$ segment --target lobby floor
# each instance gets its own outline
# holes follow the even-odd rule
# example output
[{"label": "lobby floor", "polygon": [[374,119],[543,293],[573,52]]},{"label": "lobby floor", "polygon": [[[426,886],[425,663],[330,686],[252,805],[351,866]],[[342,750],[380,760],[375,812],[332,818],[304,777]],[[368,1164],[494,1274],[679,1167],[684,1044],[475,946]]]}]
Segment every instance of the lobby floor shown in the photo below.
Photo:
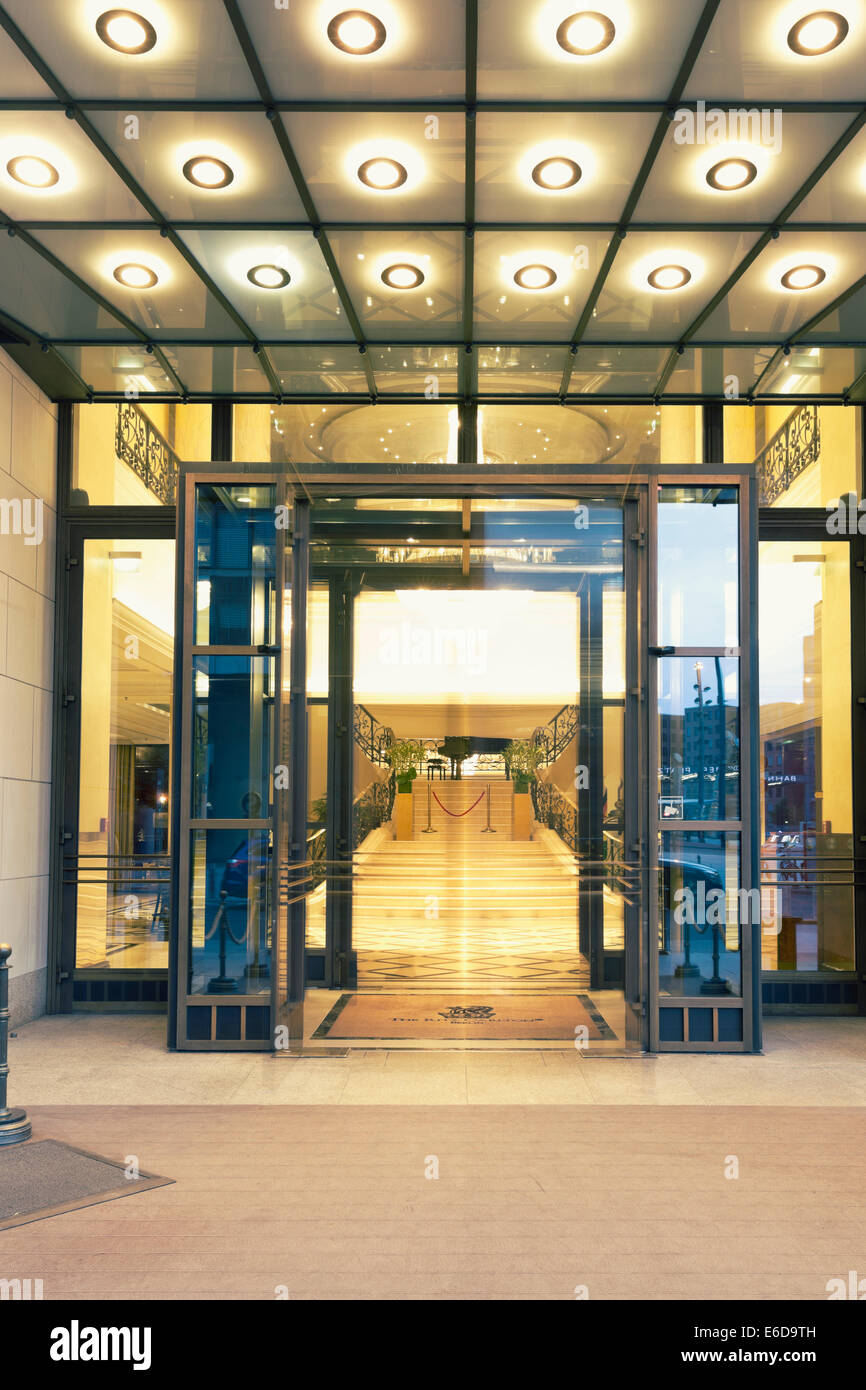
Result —
[{"label": "lobby floor", "polygon": [[165,1047],[165,1016],[78,1014],[45,1017],[19,1028],[10,1041],[9,1104],[37,1105],[412,1104],[552,1104],[588,1106],[618,1104],[777,1106],[866,1106],[866,1019],[854,1017],[766,1018],[764,1055],[671,1054],[660,1057],[585,1055],[572,1048],[501,1045],[487,1050],[364,1048],[351,1048],[345,1056],[291,1056],[287,1054],[171,1053]]},{"label": "lobby floor", "polygon": [[28,1106],[36,1139],[51,1137],[174,1180],[173,1184],[0,1232],[0,1278],[41,1278],[46,1299],[377,1299],[394,1300],[827,1299],[829,1280],[865,1273],[866,1019],[767,1019],[765,1055],[623,1058],[546,1049],[487,1052],[356,1050],[334,1057],[168,1053],[161,1016],[81,1014],[44,1018],[18,1029],[11,1041],[10,1102]]}]

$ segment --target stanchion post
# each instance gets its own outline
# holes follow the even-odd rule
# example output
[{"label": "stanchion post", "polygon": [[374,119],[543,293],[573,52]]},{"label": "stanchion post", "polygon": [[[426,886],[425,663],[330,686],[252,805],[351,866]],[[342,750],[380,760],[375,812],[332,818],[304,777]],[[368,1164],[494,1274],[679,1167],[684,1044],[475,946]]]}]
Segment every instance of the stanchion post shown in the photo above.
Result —
[{"label": "stanchion post", "polygon": [[432,782],[428,777],[427,814],[427,827],[421,833],[438,833],[432,826]]},{"label": "stanchion post", "polygon": [[487,822],[486,826],[481,833],[497,833],[495,829],[491,827],[491,785],[488,781],[487,788]]},{"label": "stanchion post", "polygon": [[9,1007],[8,1002],[9,959],[13,948],[4,942],[0,947],[0,1146],[8,1146],[29,1140],[33,1129],[25,1111],[21,1109],[12,1110],[7,1107],[8,1050]]}]

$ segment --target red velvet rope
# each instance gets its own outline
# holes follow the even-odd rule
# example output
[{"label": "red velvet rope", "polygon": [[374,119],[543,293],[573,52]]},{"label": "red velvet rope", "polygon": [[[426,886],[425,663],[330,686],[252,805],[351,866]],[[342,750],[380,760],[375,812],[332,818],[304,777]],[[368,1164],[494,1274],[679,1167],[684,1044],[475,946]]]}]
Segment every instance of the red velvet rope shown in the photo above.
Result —
[{"label": "red velvet rope", "polygon": [[451,811],[441,803],[437,794],[433,792],[433,796],[440,808],[448,814],[455,818],[460,818],[468,813],[478,805],[485,795],[483,791],[476,801],[469,807],[465,811],[458,813]]}]

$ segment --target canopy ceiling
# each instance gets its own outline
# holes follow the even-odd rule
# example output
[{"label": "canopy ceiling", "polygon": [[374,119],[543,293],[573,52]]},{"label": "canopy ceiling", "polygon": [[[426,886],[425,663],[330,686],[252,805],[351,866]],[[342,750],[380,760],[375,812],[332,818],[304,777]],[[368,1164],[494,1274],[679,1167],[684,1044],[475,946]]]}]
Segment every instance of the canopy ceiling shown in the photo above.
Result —
[{"label": "canopy ceiling", "polygon": [[[342,0],[130,0],[136,15],[150,48],[124,53],[104,42],[106,0],[6,0],[0,11],[0,220],[8,232],[0,259],[0,341],[56,399],[115,399],[130,387],[174,399],[564,401],[591,396],[627,402],[743,399],[866,400],[866,0],[834,0],[836,45],[823,53],[796,52],[796,25],[812,11],[806,0],[601,0],[589,15],[569,0],[369,0],[374,51],[347,53],[328,37]],[[566,44],[602,34],[600,51],[576,54],[557,40]],[[221,188],[195,184],[196,158],[199,172],[227,180]],[[710,185],[726,175],[749,180],[733,190]],[[398,180],[391,189],[370,187],[365,178]],[[575,180],[553,191],[543,179]]]}]

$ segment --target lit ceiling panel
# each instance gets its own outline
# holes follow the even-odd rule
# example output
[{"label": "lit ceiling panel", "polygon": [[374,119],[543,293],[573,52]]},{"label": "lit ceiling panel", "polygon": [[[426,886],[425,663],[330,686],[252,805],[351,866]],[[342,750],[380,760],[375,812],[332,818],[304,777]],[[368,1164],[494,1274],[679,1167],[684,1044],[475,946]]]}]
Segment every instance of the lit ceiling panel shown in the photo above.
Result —
[{"label": "lit ceiling panel", "polygon": [[376,0],[370,7],[380,27],[377,34],[357,19],[341,32],[337,25],[333,42],[328,33],[332,20],[359,12],[334,0],[291,0],[284,6],[258,0],[241,0],[240,8],[276,100],[370,100],[385,107],[392,101],[460,98],[464,95],[465,12],[462,0]]},{"label": "lit ceiling panel", "polygon": [[[607,0],[596,9],[585,10],[571,0],[479,0],[478,94],[481,99],[522,99],[529,91],[543,94],[545,100],[580,101],[624,99],[664,101],[667,97],[703,8],[702,0],[665,0],[664,6],[640,0]],[[568,25],[571,16],[578,18],[575,26]]]},{"label": "lit ceiling panel", "polygon": [[[723,0],[686,86],[685,99],[743,99],[762,105],[784,101],[862,101],[864,94],[863,74],[866,67],[866,10],[861,0],[836,0],[826,8],[799,0]],[[805,17],[822,15],[798,44],[795,28]],[[835,45],[821,52],[825,44]],[[843,21],[841,28],[834,15]]]},{"label": "lit ceiling panel", "polygon": [[477,119],[476,175],[476,214],[480,222],[566,222],[618,221],[653,134],[657,118],[651,114],[496,112],[480,112]]},{"label": "lit ceiling panel", "polygon": [[[370,399],[417,397],[417,411],[440,409],[427,454],[451,456],[453,399],[557,399],[727,398],[729,376],[760,395],[842,397],[862,373],[858,353],[866,338],[866,0],[838,0],[827,13],[787,0],[606,0],[585,11],[564,0],[370,0],[370,9],[341,9],[338,0],[135,0],[120,12],[97,0],[7,0],[0,8],[0,316],[24,342],[29,368],[48,388],[108,395],[133,358],[149,391],[266,397],[355,396],[375,429]],[[58,374],[55,341],[71,370]]]},{"label": "lit ceiling panel", "polygon": [[143,51],[129,53],[100,39],[96,23],[115,8],[104,0],[5,0],[4,8],[32,46],[73,97],[120,98],[130,103],[136,100],[244,100],[258,95],[223,5],[216,0],[184,0],[179,4],[164,0],[134,0],[129,9],[146,23],[118,29],[119,41],[148,42],[140,36],[152,29],[154,44]]}]

